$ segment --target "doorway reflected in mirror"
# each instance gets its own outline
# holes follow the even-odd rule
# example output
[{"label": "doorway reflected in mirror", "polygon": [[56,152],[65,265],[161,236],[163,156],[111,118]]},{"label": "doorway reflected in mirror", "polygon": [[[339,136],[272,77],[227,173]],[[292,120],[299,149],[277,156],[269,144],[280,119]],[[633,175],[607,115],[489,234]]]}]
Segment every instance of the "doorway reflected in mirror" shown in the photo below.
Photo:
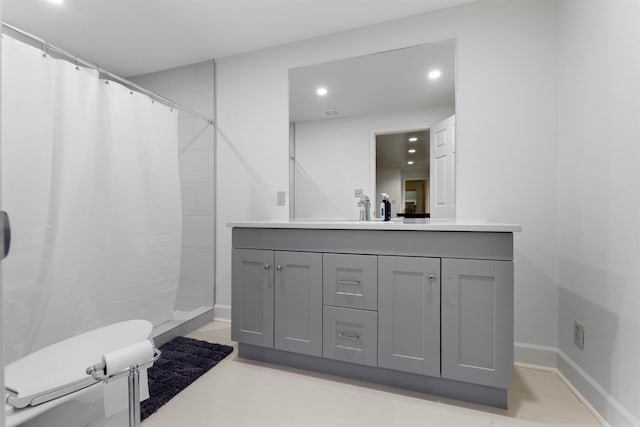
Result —
[{"label": "doorway reflected in mirror", "polygon": [[381,204],[381,193],[389,193],[392,206],[392,216],[407,217],[429,217],[428,189],[430,155],[429,150],[430,132],[429,129],[411,130],[391,133],[376,134],[376,207]]}]

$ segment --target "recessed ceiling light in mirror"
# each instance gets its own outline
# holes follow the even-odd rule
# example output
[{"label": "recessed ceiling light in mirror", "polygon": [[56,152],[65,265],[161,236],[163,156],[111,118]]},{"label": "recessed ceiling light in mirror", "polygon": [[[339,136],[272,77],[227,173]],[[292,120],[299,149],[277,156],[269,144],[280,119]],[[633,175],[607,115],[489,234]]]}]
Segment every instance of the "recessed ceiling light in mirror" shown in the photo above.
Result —
[{"label": "recessed ceiling light in mirror", "polygon": [[408,165],[412,165],[415,163],[412,161],[408,161],[407,163]]},{"label": "recessed ceiling light in mirror", "polygon": [[412,154],[416,152],[416,149],[410,149],[409,148],[408,153],[410,153]]},{"label": "recessed ceiling light in mirror", "polygon": [[429,79],[433,80],[441,77],[441,71],[439,70],[433,70],[428,73],[428,75]]},{"label": "recessed ceiling light in mirror", "polygon": [[409,142],[415,142],[419,139],[416,137],[411,137],[410,139],[409,137]]},{"label": "recessed ceiling light in mirror", "polygon": [[325,87],[318,87],[316,90],[317,95],[322,96],[323,96],[327,95],[328,91]]}]

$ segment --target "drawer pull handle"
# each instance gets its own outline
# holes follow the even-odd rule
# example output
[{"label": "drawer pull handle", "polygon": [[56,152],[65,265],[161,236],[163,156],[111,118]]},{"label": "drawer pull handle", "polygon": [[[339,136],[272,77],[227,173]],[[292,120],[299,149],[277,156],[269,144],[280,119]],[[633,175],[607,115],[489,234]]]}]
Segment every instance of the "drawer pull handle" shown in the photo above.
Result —
[{"label": "drawer pull handle", "polygon": [[283,266],[281,265],[277,265],[276,268],[277,271],[281,271],[283,268]]},{"label": "drawer pull handle", "polygon": [[362,294],[353,293],[343,292],[336,292],[336,295],[352,296],[361,297],[364,295]]},{"label": "drawer pull handle", "polygon": [[340,285],[348,285],[357,286],[361,283],[359,282],[361,281],[339,280],[336,282]]},{"label": "drawer pull handle", "polygon": [[270,270],[271,266],[270,264],[265,264],[264,267],[265,270]]},{"label": "drawer pull handle", "polygon": [[338,335],[338,337],[355,341],[359,341],[360,337],[358,334],[349,334],[341,332],[339,332]]},{"label": "drawer pull handle", "polygon": [[429,275],[429,277],[428,277],[430,281],[435,281],[436,278],[435,275],[431,274],[433,275]]}]

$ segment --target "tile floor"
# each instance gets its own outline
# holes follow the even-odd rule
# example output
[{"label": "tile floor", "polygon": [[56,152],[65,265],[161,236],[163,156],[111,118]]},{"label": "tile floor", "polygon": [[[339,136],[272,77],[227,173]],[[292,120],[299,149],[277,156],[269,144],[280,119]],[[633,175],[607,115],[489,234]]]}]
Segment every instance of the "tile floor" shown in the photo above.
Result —
[{"label": "tile floor", "polygon": [[[279,427],[290,426],[303,427],[364,426],[369,427],[452,426],[600,426],[599,421],[576,397],[554,372],[521,367],[515,367],[513,383],[508,395],[509,409],[504,410],[437,397],[384,386],[242,359],[234,352],[143,422],[143,427],[205,427],[214,426]],[[231,345],[229,323],[213,322],[188,335],[193,338]]]}]

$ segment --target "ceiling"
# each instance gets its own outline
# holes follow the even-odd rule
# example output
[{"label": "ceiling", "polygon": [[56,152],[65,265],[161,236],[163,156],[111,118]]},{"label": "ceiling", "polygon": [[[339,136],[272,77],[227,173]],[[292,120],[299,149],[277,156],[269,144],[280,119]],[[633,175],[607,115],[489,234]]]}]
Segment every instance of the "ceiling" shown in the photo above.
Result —
[{"label": "ceiling", "polygon": [[474,2],[479,0],[218,0],[67,0],[60,6],[44,0],[3,0],[3,20],[48,42],[120,75],[127,77],[251,51],[406,17]]}]

